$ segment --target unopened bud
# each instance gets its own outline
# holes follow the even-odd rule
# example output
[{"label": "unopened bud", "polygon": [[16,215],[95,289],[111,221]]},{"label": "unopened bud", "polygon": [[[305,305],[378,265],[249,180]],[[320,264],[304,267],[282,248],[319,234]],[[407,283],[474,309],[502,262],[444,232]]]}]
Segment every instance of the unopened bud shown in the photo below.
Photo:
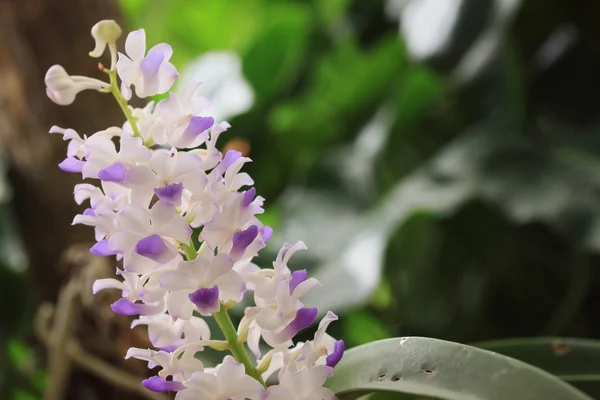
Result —
[{"label": "unopened bud", "polygon": [[53,65],[47,72],[45,76],[46,92],[49,98],[58,105],[68,105],[73,103],[77,94],[84,90],[94,90],[103,91],[108,87],[108,83],[91,78],[82,76],[70,76],[61,65]]},{"label": "unopened bud", "polygon": [[47,72],[45,76],[46,92],[50,99],[57,104],[62,105],[67,105],[72,104],[78,92],[77,85],[71,78],[62,66],[58,65],[52,65]]},{"label": "unopened bud", "polygon": [[95,49],[88,54],[92,57],[97,58],[101,57],[105,50],[107,44],[114,44],[119,37],[121,36],[122,30],[115,20],[103,20],[92,26],[91,34],[95,40]]}]

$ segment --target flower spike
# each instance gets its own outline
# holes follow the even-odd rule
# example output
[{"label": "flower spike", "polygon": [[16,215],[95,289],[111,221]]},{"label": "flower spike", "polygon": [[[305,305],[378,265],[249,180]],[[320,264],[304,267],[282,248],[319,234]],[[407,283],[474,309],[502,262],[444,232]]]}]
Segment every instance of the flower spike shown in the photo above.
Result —
[{"label": "flower spike", "polygon": [[[59,105],[71,104],[79,92],[88,89],[112,94],[123,111],[125,121],[122,125],[88,135],[54,126],[50,130],[68,142],[67,156],[58,166],[66,172],[79,174],[88,182],[75,185],[74,194],[76,204],[89,203],[89,207],[72,222],[94,227],[96,242],[89,251],[96,256],[115,256],[119,263],[115,278],[98,279],[92,287],[94,293],[108,289],[119,290],[122,297],[110,306],[115,313],[135,317],[130,326],[147,328],[152,349],[130,348],[126,356],[146,361],[150,369],[158,368],[158,373],[140,383],[149,390],[160,392],[176,392],[175,400],[197,399],[308,400],[334,398],[334,394],[323,386],[343,356],[345,345],[326,334],[326,329],[338,317],[329,311],[322,319],[312,341],[294,343],[297,333],[314,325],[320,311],[302,304],[303,295],[320,283],[304,269],[292,271],[289,266],[292,255],[307,248],[302,241],[292,245],[284,243],[271,267],[262,269],[253,262],[274,231],[259,220],[265,200],[258,194],[251,177],[241,170],[250,159],[233,150],[223,153],[218,150],[217,140],[230,126],[205,114],[209,101],[195,95],[199,83],[190,84],[179,97],[172,93],[156,104],[151,102],[143,108],[135,108],[127,104],[133,89],[139,98],[169,92],[178,74],[171,62],[172,48],[163,42],[147,50],[145,30],[141,29],[128,33],[124,53],[118,53],[116,42],[122,32],[116,21],[106,20],[97,23],[91,30],[96,45],[90,56],[99,58],[109,47],[112,67],[105,69],[109,81],[70,75],[59,65],[50,66],[45,78],[48,97]],[[217,365],[209,369],[195,356],[206,348],[231,352]],[[244,316],[236,328],[227,311],[247,298],[255,301],[244,310]],[[207,318],[214,319],[226,340],[212,340]],[[269,386],[265,383],[271,374],[278,374],[278,384]]]}]

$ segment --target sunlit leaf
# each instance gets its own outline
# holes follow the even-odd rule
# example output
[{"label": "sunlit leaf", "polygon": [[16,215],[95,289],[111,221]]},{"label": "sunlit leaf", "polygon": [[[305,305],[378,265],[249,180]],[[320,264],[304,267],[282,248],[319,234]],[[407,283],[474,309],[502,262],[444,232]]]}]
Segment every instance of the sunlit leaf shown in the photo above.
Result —
[{"label": "sunlit leaf", "polygon": [[386,37],[365,52],[352,43],[346,43],[339,46],[336,51],[323,57],[315,66],[314,74],[304,94],[275,108],[270,118],[270,123],[274,131],[285,137],[286,142],[305,147],[315,148],[339,138],[343,135],[354,136],[358,131],[357,123],[369,117],[372,113],[388,96],[399,75],[399,69],[405,60],[404,48],[392,37]]},{"label": "sunlit leaf", "polygon": [[282,9],[272,9],[272,19],[265,30],[253,42],[243,57],[243,71],[245,76],[253,86],[260,102],[293,83],[299,70],[303,63],[302,57],[305,51],[309,36],[311,24],[309,10],[299,3],[295,6],[288,6]]},{"label": "sunlit leaf", "polygon": [[328,381],[328,387],[337,393],[340,400],[355,399],[368,393],[380,391],[397,393],[397,399],[412,399],[419,396],[447,400],[525,400],[538,399],[591,400],[588,396],[545,371],[511,358],[492,352],[461,344],[428,338],[408,337],[378,341],[349,350],[336,368],[334,377]]}]

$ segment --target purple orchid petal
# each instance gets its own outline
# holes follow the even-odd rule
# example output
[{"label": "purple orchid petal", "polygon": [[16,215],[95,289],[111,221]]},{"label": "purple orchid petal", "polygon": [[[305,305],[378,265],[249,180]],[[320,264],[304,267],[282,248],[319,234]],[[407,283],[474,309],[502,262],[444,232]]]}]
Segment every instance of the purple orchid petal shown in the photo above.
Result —
[{"label": "purple orchid petal", "polygon": [[118,162],[110,166],[99,171],[98,178],[106,182],[123,183],[128,180],[128,173],[127,168],[122,162]]},{"label": "purple orchid petal", "polygon": [[220,174],[224,174],[229,167],[242,156],[242,153],[238,151],[232,149],[227,151],[223,157],[223,158],[219,165],[219,170]]},{"label": "purple orchid petal", "polygon": [[211,288],[202,288],[190,294],[189,297],[190,301],[197,307],[199,312],[204,315],[213,313],[218,312],[220,307],[219,300],[219,289],[216,285]]},{"label": "purple orchid petal", "polygon": [[254,199],[256,195],[256,189],[253,187],[251,188],[245,192],[244,191],[244,196],[242,204],[243,207],[247,207],[251,204]]},{"label": "purple orchid petal", "polygon": [[252,225],[245,230],[234,233],[232,241],[233,243],[230,253],[231,258],[235,260],[239,260],[243,255],[243,254],[248,247],[255,239],[258,235],[258,228],[256,225]]},{"label": "purple orchid petal", "polygon": [[175,381],[168,381],[165,379],[158,376],[153,376],[149,378],[142,381],[142,384],[145,388],[155,392],[162,392],[179,391],[184,389],[185,387],[181,382]]},{"label": "purple orchid petal", "polygon": [[88,208],[84,210],[83,215],[86,216],[90,216],[95,217],[97,216],[95,212],[92,208]]},{"label": "purple orchid petal", "polygon": [[165,58],[163,53],[159,51],[150,51],[145,58],[140,61],[140,69],[142,73],[145,80],[150,80],[157,79],[159,69]]},{"label": "purple orchid petal", "polygon": [[326,357],[326,365],[332,368],[334,368],[339,362],[342,358],[345,350],[345,344],[343,340],[337,340],[334,344],[334,348],[333,352]]},{"label": "purple orchid petal", "polygon": [[156,307],[142,303],[134,303],[129,300],[125,298],[121,298],[115,302],[110,306],[113,311],[118,314],[128,316],[142,315],[153,314],[156,312]]},{"label": "purple orchid petal", "polygon": [[101,240],[93,246],[90,250],[91,253],[98,256],[110,256],[120,254],[120,252],[116,250],[111,250],[109,247],[109,240],[107,239],[103,239],[105,240]]},{"label": "purple orchid petal", "polygon": [[206,131],[213,126],[214,122],[214,118],[209,117],[192,116],[186,128],[182,134],[182,139],[190,143],[196,139],[200,134]]},{"label": "purple orchid petal", "polygon": [[289,283],[289,293],[292,294],[295,289],[298,285],[306,280],[308,276],[306,268],[302,270],[293,271],[291,275],[292,279]]},{"label": "purple orchid petal", "polygon": [[265,244],[267,244],[272,236],[272,235],[274,231],[270,226],[264,226],[263,231],[263,240]]},{"label": "purple orchid petal", "polygon": [[157,347],[158,349],[162,351],[169,352],[169,353],[174,351],[182,345],[185,343],[181,340],[179,340],[176,344],[164,347]]},{"label": "purple orchid petal", "polygon": [[181,199],[183,191],[183,185],[181,182],[176,184],[167,185],[163,187],[155,189],[154,190],[155,195],[161,200],[165,201],[166,203],[178,206],[181,204]]},{"label": "purple orchid petal", "polygon": [[60,169],[66,172],[73,173],[81,173],[82,171],[83,166],[85,162],[74,157],[68,157],[59,164],[58,165]]},{"label": "purple orchid petal", "polygon": [[318,308],[308,308],[304,307],[299,309],[296,314],[295,318],[280,332],[275,335],[275,339],[280,343],[284,343],[291,339],[300,331],[308,327],[313,324],[317,317],[318,313]]},{"label": "purple orchid petal", "polygon": [[135,252],[140,255],[162,264],[166,263],[173,259],[176,254],[174,255],[167,246],[161,236],[155,234],[141,239],[135,246]]}]

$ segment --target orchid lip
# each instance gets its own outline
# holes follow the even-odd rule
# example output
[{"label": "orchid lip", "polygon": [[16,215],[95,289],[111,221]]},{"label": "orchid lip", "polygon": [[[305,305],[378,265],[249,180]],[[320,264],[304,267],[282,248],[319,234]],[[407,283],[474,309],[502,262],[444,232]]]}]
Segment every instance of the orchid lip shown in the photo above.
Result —
[{"label": "orchid lip", "polygon": [[274,231],[270,226],[264,226],[263,231],[263,240],[265,244],[268,243],[272,236]]},{"label": "orchid lip", "polygon": [[158,199],[162,200],[169,204],[178,205],[182,202],[181,201],[183,190],[183,184],[180,182],[175,184],[166,185],[163,187],[154,189],[154,192]]},{"label": "orchid lip", "polygon": [[110,249],[109,246],[109,240],[107,239],[103,239],[94,245],[90,250],[91,253],[98,256],[107,256],[116,255],[120,253],[119,251]]},{"label": "orchid lip", "polygon": [[258,235],[258,228],[256,225],[252,225],[245,230],[234,233],[233,238],[233,242],[232,249],[230,252],[230,256],[235,259],[241,258],[246,250],[252,243]]},{"label": "orchid lip", "polygon": [[59,166],[60,169],[66,172],[73,173],[81,173],[82,171],[83,166],[85,162],[74,157],[68,157],[60,163]]},{"label": "orchid lip", "polygon": [[167,246],[161,236],[154,234],[137,241],[139,242],[135,246],[135,252],[140,255],[162,264],[164,264],[174,258],[172,253]]},{"label": "orchid lip", "polygon": [[204,315],[211,314],[216,312],[220,310],[219,295],[219,289],[216,285],[211,288],[202,288],[192,293],[188,296],[190,300],[197,308],[200,313]]},{"label": "orchid lip", "polygon": [[339,362],[342,358],[345,350],[345,344],[343,340],[337,340],[334,344],[334,349],[331,354],[329,354],[326,358],[326,365],[332,368],[334,368]]},{"label": "orchid lip", "polygon": [[122,183],[126,182],[128,178],[128,173],[127,168],[122,162],[117,162],[108,167],[103,169],[98,172],[98,178],[103,181],[107,182]]},{"label": "orchid lip", "polygon": [[229,149],[224,155],[222,160],[219,165],[220,171],[222,173],[223,173],[237,160],[242,156],[242,153],[236,150]]},{"label": "orchid lip", "polygon": [[313,324],[317,317],[318,313],[318,308],[309,308],[303,307],[298,310],[294,319],[280,332],[276,334],[276,338],[281,344],[293,338],[297,333]]},{"label": "orchid lip", "polygon": [[256,195],[256,189],[253,187],[243,193],[245,194],[244,195],[242,205],[243,207],[247,207],[251,204],[254,199]]},{"label": "orchid lip", "polygon": [[148,305],[140,303],[135,303],[125,298],[121,298],[115,302],[110,306],[113,311],[118,314],[128,316],[143,315],[148,309]]},{"label": "orchid lip", "polygon": [[149,378],[142,381],[142,385],[147,389],[156,392],[164,392],[179,391],[184,389],[185,387],[181,382],[175,381],[168,381],[161,377],[157,376],[153,376]]},{"label": "orchid lip", "polygon": [[192,116],[190,120],[182,135],[185,145],[192,143],[193,141],[209,129],[214,123],[214,118],[208,117]]},{"label": "orchid lip", "polygon": [[304,270],[299,270],[292,272],[291,276],[292,278],[290,282],[289,283],[289,293],[292,294],[298,285],[306,280],[308,276],[307,269],[302,269]]},{"label": "orchid lip", "polygon": [[140,69],[146,78],[154,77],[157,74],[160,67],[164,60],[164,56],[161,52],[153,51],[148,54],[144,59],[140,61]]}]

